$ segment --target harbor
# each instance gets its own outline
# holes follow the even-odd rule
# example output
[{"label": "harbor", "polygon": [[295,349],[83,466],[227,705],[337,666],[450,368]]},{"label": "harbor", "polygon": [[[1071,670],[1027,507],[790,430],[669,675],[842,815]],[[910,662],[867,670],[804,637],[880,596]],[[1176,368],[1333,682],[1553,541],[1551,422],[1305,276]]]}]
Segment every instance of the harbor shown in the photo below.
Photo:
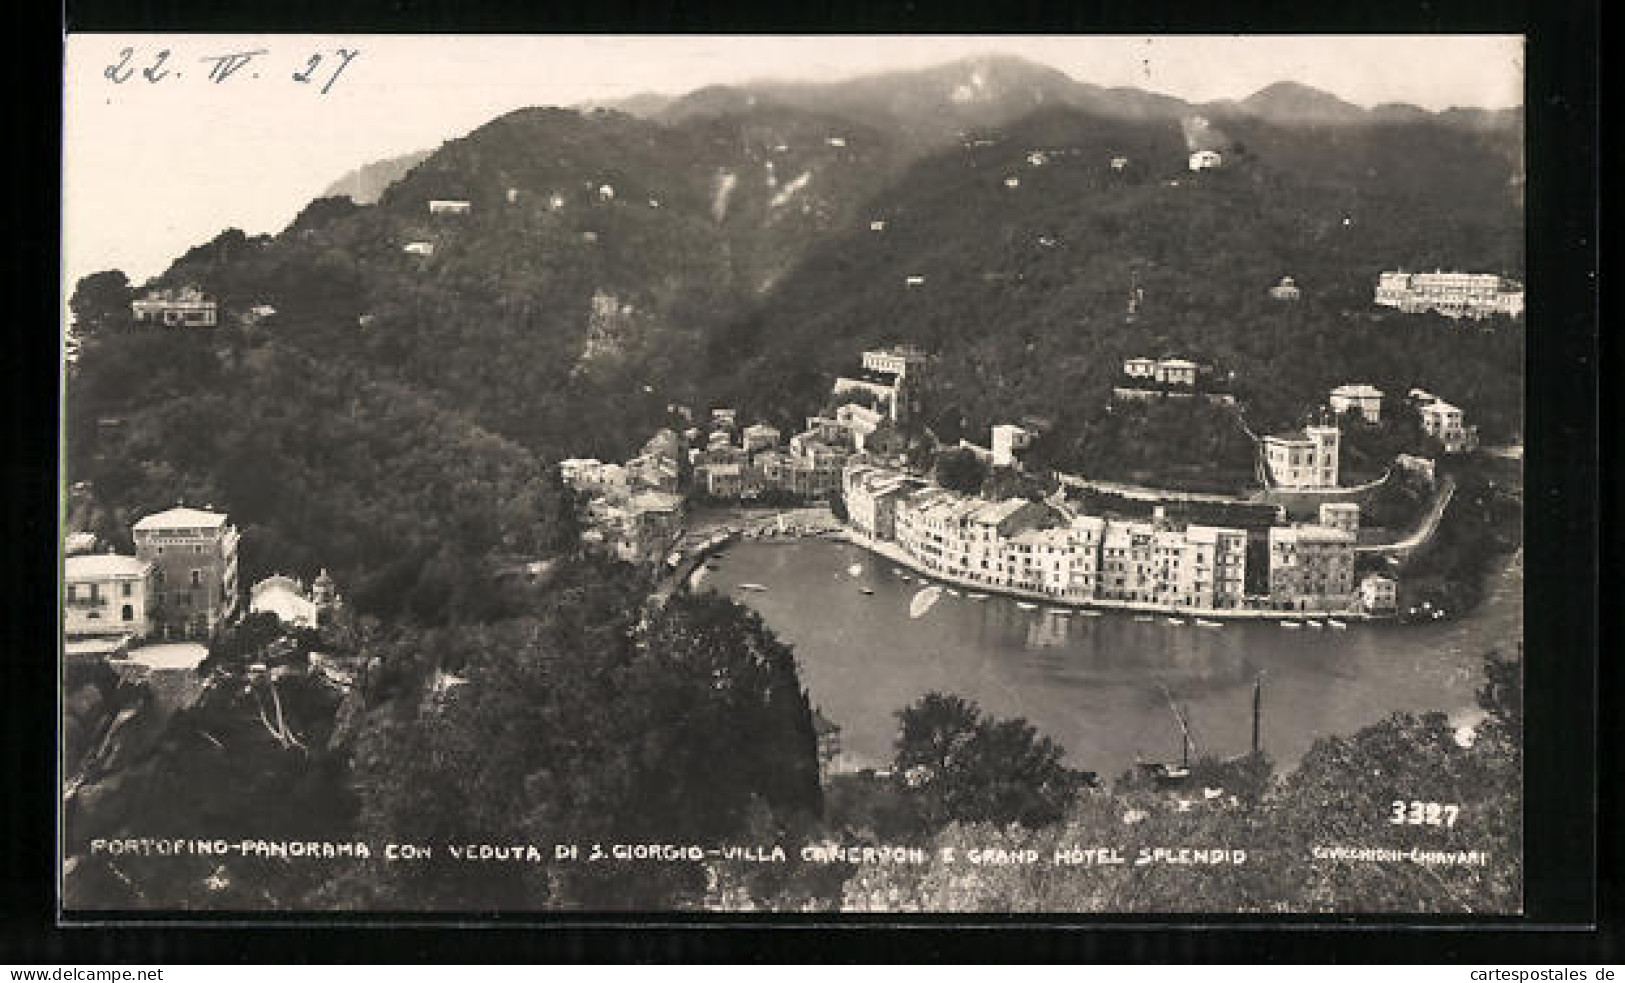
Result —
[{"label": "harbor", "polygon": [[702,584],[756,609],[794,650],[812,700],[843,728],[847,769],[887,766],[896,729],[894,712],[935,689],[976,700],[991,714],[1023,717],[1066,748],[1068,761],[1110,780],[1141,762],[1178,756],[1182,736],[1170,723],[1164,684],[1186,710],[1203,752],[1227,758],[1250,748],[1252,686],[1263,673],[1267,696],[1261,745],[1280,768],[1290,768],[1318,737],[1352,733],[1399,711],[1450,713],[1454,721],[1474,720],[1482,654],[1522,635],[1522,565],[1515,556],[1494,573],[1485,604],[1459,620],[1409,626],[1389,622],[1289,630],[1272,621],[1234,620],[1204,626],[1194,617],[1073,610],[945,587],[852,544],[806,539],[788,544],[739,542]]}]

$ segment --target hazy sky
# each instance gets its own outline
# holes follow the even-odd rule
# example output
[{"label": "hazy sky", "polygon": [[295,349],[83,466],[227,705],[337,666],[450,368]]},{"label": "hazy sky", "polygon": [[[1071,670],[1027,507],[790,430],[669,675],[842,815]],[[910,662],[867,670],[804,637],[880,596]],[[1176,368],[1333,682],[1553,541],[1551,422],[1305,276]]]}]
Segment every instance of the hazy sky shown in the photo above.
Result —
[{"label": "hazy sky", "polygon": [[[1501,107],[1522,105],[1521,37],[896,37],[583,37],[76,35],[69,38],[64,72],[63,241],[64,290],[90,271],[120,267],[137,283],[158,273],[183,251],[234,225],[251,234],[278,231],[310,200],[346,172],[372,160],[440,145],[511,109],[536,105],[566,105],[651,91],[680,94],[705,85],[768,78],[832,80],[879,71],[924,66],[974,54],[1012,53],[1061,70],[1081,82],[1141,87],[1195,101],[1243,97],[1272,82],[1292,79],[1362,105],[1399,101],[1435,110],[1456,106]],[[210,79],[217,55],[263,50],[221,82]],[[302,84],[293,79],[319,53],[322,57]],[[342,49],[358,52],[337,75]],[[142,74],[167,49],[150,82]]]}]

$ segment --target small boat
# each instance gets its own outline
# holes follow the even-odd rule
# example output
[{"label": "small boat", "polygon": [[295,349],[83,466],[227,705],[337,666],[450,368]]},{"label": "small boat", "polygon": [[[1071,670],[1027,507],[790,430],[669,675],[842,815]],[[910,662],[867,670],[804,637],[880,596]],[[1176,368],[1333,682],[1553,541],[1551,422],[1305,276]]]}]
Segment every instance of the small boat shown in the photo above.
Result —
[{"label": "small boat", "polygon": [[1148,623],[1155,621],[1154,616],[1147,615],[1137,615],[1132,619],[1137,622]]},{"label": "small boat", "polygon": [[1197,626],[1214,628],[1223,626],[1221,622],[1198,618],[1194,620]]},{"label": "small boat", "polygon": [[1334,619],[1327,619],[1327,625],[1334,629],[1345,629],[1348,627],[1346,622]]},{"label": "small boat", "polygon": [[1295,629],[1301,628],[1302,626],[1300,622],[1288,620],[1279,621],[1280,626],[1284,628]]},{"label": "small boat", "polygon": [[1017,601],[1016,603],[1017,607],[1026,610],[1033,610],[1037,608],[1037,605],[1026,601]]},{"label": "small boat", "polygon": [[912,619],[918,619],[928,612],[940,597],[941,588],[933,585],[922,588],[911,601],[909,614]]},{"label": "small boat", "polygon": [[1165,619],[1167,624],[1171,625],[1180,626],[1184,625],[1185,623],[1184,619],[1169,617]]},{"label": "small boat", "polygon": [[847,572],[852,576],[859,576],[862,572],[862,564],[854,563],[848,567]]},{"label": "small boat", "polygon": [[1078,616],[1083,617],[1102,617],[1102,612],[1090,609],[1076,609],[1073,613]]},{"label": "small boat", "polygon": [[764,585],[755,583],[743,583],[739,585],[740,589],[761,592],[769,589]]},{"label": "small boat", "polygon": [[1305,619],[1305,625],[1311,628],[1318,629],[1324,627],[1320,621],[1312,619]]},{"label": "small boat", "polygon": [[898,575],[900,579],[906,582],[912,579],[908,574],[904,573],[899,573]]},{"label": "small boat", "polygon": [[1073,613],[1070,609],[1060,608],[1050,608],[1046,611],[1052,615],[1060,617],[1069,617]]},{"label": "small boat", "polygon": [[977,601],[982,601],[987,599],[988,595],[984,593],[969,593],[964,596],[970,599]]},{"label": "small boat", "polygon": [[867,595],[873,595],[875,592],[873,588],[867,587],[860,587],[860,593]]},{"label": "small boat", "polygon": [[956,597],[961,596],[959,591],[951,587],[947,588],[947,593],[951,595]]}]

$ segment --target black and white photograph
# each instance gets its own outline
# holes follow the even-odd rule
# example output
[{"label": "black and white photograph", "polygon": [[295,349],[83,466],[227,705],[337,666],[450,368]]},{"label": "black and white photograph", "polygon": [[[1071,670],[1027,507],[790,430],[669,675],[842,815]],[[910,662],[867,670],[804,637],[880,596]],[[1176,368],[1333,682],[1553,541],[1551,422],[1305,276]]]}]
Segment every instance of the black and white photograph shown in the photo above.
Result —
[{"label": "black and white photograph", "polygon": [[1525,37],[1518,35],[642,35],[70,33],[63,63],[58,762],[61,914],[759,915],[874,916],[1519,916],[1524,910]]}]

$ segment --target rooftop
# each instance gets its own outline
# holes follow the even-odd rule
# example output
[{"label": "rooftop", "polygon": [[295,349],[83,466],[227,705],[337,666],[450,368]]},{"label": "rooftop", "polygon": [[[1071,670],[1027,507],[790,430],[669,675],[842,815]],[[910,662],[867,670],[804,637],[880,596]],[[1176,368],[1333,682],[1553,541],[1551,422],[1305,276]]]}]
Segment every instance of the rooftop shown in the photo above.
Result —
[{"label": "rooftop", "polygon": [[138,559],[132,556],[113,554],[89,554],[69,557],[65,561],[65,575],[68,580],[123,577],[140,577],[145,575],[152,566],[151,562]]},{"label": "rooftop", "polygon": [[133,529],[138,532],[144,531],[205,528],[221,528],[227,523],[227,515],[183,506],[173,508],[146,516],[134,524]]}]

